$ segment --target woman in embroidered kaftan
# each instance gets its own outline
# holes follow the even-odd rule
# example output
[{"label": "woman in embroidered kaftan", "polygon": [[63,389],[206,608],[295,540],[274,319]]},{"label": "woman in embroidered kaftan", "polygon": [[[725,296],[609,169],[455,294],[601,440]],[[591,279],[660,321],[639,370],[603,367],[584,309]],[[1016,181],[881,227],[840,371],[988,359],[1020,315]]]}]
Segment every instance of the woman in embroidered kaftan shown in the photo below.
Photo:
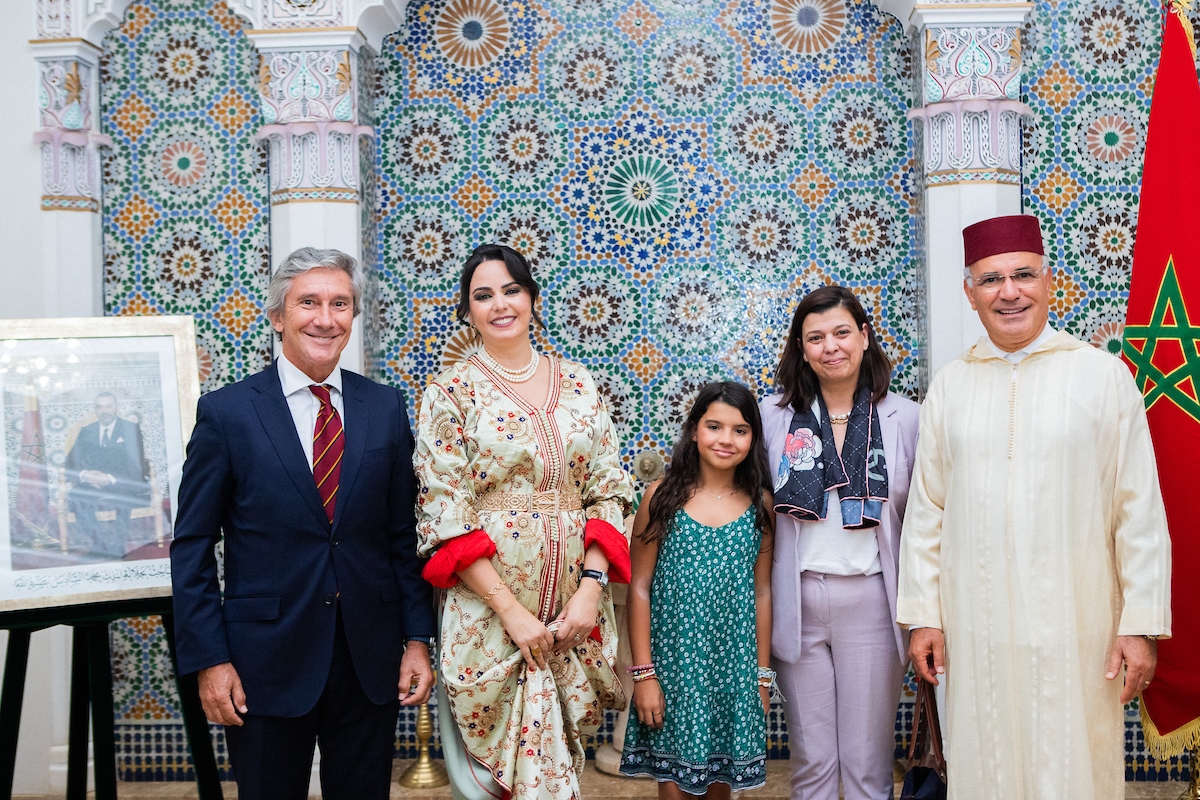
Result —
[{"label": "woman in embroidered kaftan", "polygon": [[421,487],[418,516],[419,553],[432,557],[425,574],[432,583],[445,589],[441,630],[441,674],[450,709],[466,751],[507,793],[520,798],[576,798],[584,762],[583,736],[597,731],[606,708],[622,708],[625,701],[614,667],[617,641],[608,577],[626,583],[629,578],[628,543],[620,531],[632,498],[632,482],[621,466],[614,428],[593,381],[581,365],[535,354],[529,344],[528,328],[539,291],[523,258],[508,248],[485,246],[476,250],[464,269],[459,316],[478,330],[484,349],[431,381],[420,403],[415,464]]}]

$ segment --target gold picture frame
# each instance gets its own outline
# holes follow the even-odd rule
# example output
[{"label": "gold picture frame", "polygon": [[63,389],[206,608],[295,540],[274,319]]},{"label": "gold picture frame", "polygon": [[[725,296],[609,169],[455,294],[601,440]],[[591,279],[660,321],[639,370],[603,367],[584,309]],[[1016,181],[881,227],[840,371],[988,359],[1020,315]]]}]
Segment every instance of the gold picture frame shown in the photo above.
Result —
[{"label": "gold picture frame", "polygon": [[142,598],[163,597],[171,595],[169,548],[178,502],[178,483],[200,393],[194,318],[187,316],[149,316],[46,319],[0,320],[0,493],[6,506],[0,517],[0,612]]}]

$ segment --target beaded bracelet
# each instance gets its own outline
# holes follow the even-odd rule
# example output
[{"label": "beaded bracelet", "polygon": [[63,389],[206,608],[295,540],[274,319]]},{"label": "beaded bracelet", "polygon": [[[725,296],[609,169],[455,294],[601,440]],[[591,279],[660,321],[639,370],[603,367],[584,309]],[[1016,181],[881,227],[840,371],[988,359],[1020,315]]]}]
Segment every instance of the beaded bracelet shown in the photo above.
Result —
[{"label": "beaded bracelet", "polygon": [[786,702],[786,698],[783,695],[778,686],[777,679],[777,673],[773,670],[759,666],[757,676],[757,683],[759,687],[768,689],[770,698],[778,697],[782,701]]},{"label": "beaded bracelet", "polygon": [[634,674],[654,669],[655,665],[652,663],[642,665],[636,665],[628,666],[626,670],[628,674]]}]

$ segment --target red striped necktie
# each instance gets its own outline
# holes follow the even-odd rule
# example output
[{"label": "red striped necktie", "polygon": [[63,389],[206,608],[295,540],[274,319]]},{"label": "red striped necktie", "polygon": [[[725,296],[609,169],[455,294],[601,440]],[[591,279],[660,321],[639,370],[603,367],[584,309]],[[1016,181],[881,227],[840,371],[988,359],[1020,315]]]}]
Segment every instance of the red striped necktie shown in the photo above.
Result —
[{"label": "red striped necktie", "polygon": [[337,411],[332,405],[329,387],[313,385],[309,389],[321,402],[316,421],[313,440],[313,473],[315,482],[328,518],[331,523],[334,519],[344,445],[343,426]]}]

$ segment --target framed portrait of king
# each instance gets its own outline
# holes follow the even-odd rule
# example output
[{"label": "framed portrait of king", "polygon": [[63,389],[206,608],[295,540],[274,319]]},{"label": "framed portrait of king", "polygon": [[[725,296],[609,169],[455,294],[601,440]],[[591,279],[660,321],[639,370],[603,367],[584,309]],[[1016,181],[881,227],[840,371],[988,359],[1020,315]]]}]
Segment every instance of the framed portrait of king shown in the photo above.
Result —
[{"label": "framed portrait of king", "polygon": [[0,612],[171,595],[169,554],[186,443],[193,427],[199,388],[194,323],[191,317],[108,317],[70,319],[0,320],[0,464],[0,494],[8,506],[0,516]]}]

